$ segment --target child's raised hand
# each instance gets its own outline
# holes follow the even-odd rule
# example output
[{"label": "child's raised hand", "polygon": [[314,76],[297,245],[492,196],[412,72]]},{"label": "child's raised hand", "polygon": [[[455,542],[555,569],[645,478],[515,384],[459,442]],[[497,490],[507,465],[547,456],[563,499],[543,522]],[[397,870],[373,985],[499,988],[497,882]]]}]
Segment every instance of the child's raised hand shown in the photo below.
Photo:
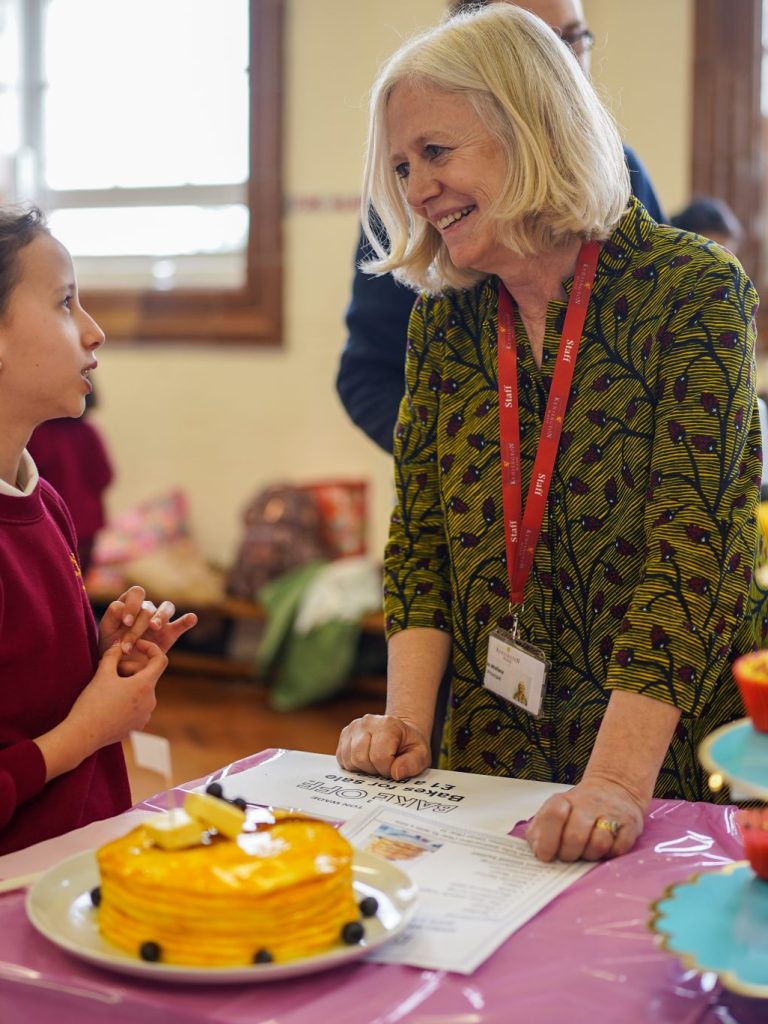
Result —
[{"label": "child's raised hand", "polygon": [[79,695],[66,718],[49,732],[35,739],[45,759],[47,781],[76,767],[87,757],[103,747],[124,740],[131,731],[144,729],[156,705],[155,687],[167,664],[167,656],[156,644],[138,639],[134,649],[144,660],[141,669],[129,675],[119,675],[119,668],[123,655],[119,644],[115,644],[102,656],[95,674]]},{"label": "child's raised hand", "polygon": [[144,657],[144,666],[132,675],[121,675],[118,670],[122,657],[120,646],[116,644],[102,656],[97,670],[91,681],[81,693],[72,708],[69,717],[77,721],[84,733],[93,732],[94,749],[123,740],[131,731],[144,729],[156,705],[155,687],[167,664],[167,657],[157,644],[138,639],[135,647]]},{"label": "child's raised hand", "polygon": [[[197,615],[188,612],[171,622],[176,609],[171,601],[163,601],[159,607],[147,600],[144,589],[139,586],[132,586],[108,606],[99,626],[99,644],[102,654],[118,642],[123,655],[130,655],[140,637],[151,641],[166,653],[181,635],[197,623]],[[138,657],[137,663],[127,668],[128,672],[135,671],[137,664],[144,664],[144,658]]]}]

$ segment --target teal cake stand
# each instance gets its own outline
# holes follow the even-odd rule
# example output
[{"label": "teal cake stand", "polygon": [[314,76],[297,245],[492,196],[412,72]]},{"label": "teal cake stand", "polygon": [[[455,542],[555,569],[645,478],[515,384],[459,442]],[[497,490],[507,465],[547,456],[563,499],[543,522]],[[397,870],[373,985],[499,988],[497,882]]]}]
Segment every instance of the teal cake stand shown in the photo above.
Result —
[{"label": "teal cake stand", "polygon": [[749,718],[744,718],[714,731],[701,744],[698,751],[699,760],[710,773],[721,775],[724,781],[730,784],[732,789],[738,788],[740,799],[742,792],[748,798],[768,801],[768,733],[762,733],[755,730]]},{"label": "teal cake stand", "polygon": [[747,862],[736,862],[718,871],[697,873],[685,882],[669,887],[664,896],[653,905],[652,928],[660,938],[662,947],[677,956],[688,969],[715,972],[726,988],[746,996],[768,998],[768,883],[757,877]]},{"label": "teal cake stand", "polygon": [[[677,956],[687,968],[716,973],[724,987],[743,995],[768,999],[768,883],[757,876],[747,861],[739,861],[716,871],[696,873],[684,882],[673,885],[652,906],[651,928],[658,935],[663,948]],[[742,719],[713,732],[703,741],[698,752],[701,763],[712,776],[717,776],[742,798],[768,801],[768,735],[755,731],[750,719]]]}]

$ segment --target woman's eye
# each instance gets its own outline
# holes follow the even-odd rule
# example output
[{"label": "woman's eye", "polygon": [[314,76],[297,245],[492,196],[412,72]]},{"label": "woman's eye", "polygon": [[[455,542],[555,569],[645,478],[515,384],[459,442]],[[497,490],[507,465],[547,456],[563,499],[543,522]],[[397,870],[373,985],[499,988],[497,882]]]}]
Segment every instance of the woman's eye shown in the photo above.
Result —
[{"label": "woman's eye", "polygon": [[403,180],[408,177],[409,170],[409,166],[407,162],[404,162],[399,164],[394,167],[394,172],[397,177]]},{"label": "woman's eye", "polygon": [[424,152],[428,159],[432,160],[438,157],[445,152],[445,147],[433,144],[430,144],[424,147]]},{"label": "woman's eye", "polygon": [[71,309],[71,305],[73,297],[72,295],[68,295],[63,299],[63,304],[67,309]]}]

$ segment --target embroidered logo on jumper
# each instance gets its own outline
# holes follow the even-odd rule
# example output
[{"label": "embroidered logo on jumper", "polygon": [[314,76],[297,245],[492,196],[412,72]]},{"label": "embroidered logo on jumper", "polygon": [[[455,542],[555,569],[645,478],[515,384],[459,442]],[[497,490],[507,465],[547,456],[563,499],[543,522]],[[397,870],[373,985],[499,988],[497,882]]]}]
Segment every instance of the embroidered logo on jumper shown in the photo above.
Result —
[{"label": "embroidered logo on jumper", "polygon": [[71,550],[69,553],[69,557],[72,564],[75,575],[80,581],[83,591],[86,591],[81,570],[76,556]]}]

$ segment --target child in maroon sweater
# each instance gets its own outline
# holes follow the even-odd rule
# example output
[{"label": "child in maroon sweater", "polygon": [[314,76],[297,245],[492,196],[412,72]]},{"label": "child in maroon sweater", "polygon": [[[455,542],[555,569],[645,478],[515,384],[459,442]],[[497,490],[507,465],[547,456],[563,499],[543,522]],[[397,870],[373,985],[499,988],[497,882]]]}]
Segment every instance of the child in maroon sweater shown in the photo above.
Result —
[{"label": "child in maroon sweater", "polygon": [[0,210],[0,854],[15,850],[127,809],[131,801],[121,742],[130,731],[144,727],[155,705],[155,686],[167,663],[166,651],[197,619],[192,613],[171,621],[176,609],[167,601],[155,609],[140,587],[132,587],[109,606],[98,628],[91,612],[76,555],[76,538],[69,513],[58,494],[39,475],[25,447],[34,427],[48,419],[82,414],[103,332],[80,304],[71,260],[65,248],[49,234],[40,210]]}]

